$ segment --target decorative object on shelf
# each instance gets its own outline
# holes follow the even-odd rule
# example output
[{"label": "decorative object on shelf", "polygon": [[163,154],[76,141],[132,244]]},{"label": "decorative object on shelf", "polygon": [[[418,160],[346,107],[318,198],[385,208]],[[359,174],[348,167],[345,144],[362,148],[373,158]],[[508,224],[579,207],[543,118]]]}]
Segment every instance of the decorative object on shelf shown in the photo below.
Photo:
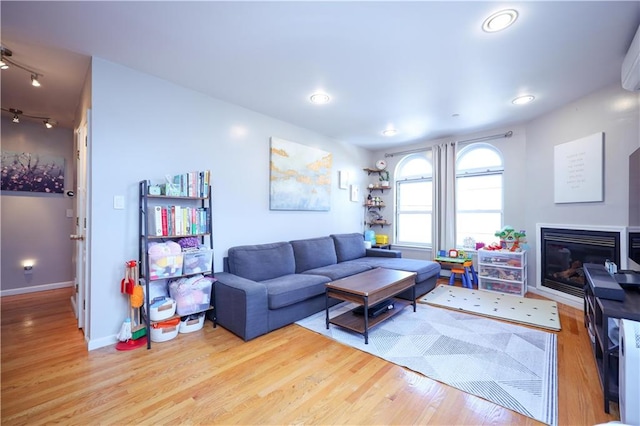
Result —
[{"label": "decorative object on shelf", "polygon": [[386,169],[387,165],[386,161],[381,159],[376,162],[376,168],[381,171]]},{"label": "decorative object on shelf", "polygon": [[384,170],[380,172],[379,179],[381,186],[386,188],[390,186],[390,175],[388,170]]},{"label": "decorative object on shelf", "polygon": [[330,207],[332,153],[274,137],[271,137],[270,174],[270,210],[295,210],[328,211]]},{"label": "decorative object on shelf", "polygon": [[149,195],[161,195],[161,189],[159,185],[153,185],[149,186]]}]

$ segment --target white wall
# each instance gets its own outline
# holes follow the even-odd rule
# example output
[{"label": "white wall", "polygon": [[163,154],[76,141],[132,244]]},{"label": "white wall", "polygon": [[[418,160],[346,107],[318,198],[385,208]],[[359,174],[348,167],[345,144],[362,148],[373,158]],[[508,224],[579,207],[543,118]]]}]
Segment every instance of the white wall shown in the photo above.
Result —
[{"label": "white wall", "polygon": [[[59,194],[52,194],[12,191],[2,191],[1,200],[1,244],[2,248],[1,265],[1,275],[2,295],[44,290],[72,285],[73,279],[72,263],[73,245],[68,236],[74,231],[73,218],[67,218],[67,209],[73,209],[74,200]],[[73,135],[71,130],[57,127],[46,129],[42,123],[24,119],[18,124],[12,123],[11,117],[2,116],[2,151],[24,152],[65,157],[65,185],[71,189],[74,181]],[[22,264],[25,259],[33,259],[35,263],[31,274],[25,276]]]},{"label": "white wall", "polygon": [[[362,232],[363,202],[349,202],[349,191],[338,189],[337,170],[347,170],[362,188],[367,176],[361,169],[370,163],[370,152],[242,108],[206,96],[153,77],[95,57],[92,62],[91,90],[92,118],[92,142],[90,164],[91,183],[90,278],[90,348],[111,344],[126,314],[126,299],[119,293],[119,283],[124,273],[124,261],[138,258],[138,181],[147,179],[160,183],[165,176],[195,170],[210,169],[212,173],[214,236],[214,269],[222,270],[222,258],[231,246],[279,241],[347,232]],[[269,139],[271,135],[328,151],[333,154],[333,176],[330,212],[278,212],[269,210]],[[125,195],[125,210],[113,210],[114,195]]]},{"label": "white wall", "polygon": [[[452,135],[451,137],[427,141],[395,149],[375,151],[374,158],[379,159],[385,158],[385,153],[391,153],[401,151],[425,148],[441,143],[456,141],[462,141],[496,135],[502,135],[509,131],[514,132],[510,138],[498,138],[482,142],[497,148],[503,156],[505,166],[504,175],[504,223],[512,226],[517,229],[525,229],[525,203],[526,195],[522,188],[526,182],[525,167],[525,151],[527,140],[525,126],[511,126],[480,133]],[[402,251],[404,257],[432,260],[433,256],[430,250],[395,247]],[[405,155],[393,155],[395,156],[386,158],[389,170],[394,172],[398,163]],[[388,206],[393,206],[394,191],[390,190],[385,200]],[[393,222],[393,207],[387,207],[385,212],[387,217]],[[392,230],[386,230],[385,233],[392,234]]]},{"label": "white wall", "polygon": [[[614,84],[530,122],[517,126],[499,128],[486,132],[452,136],[448,138],[423,142],[393,150],[381,150],[374,153],[373,159],[384,158],[385,152],[401,151],[427,147],[446,141],[471,139],[513,131],[513,137],[487,141],[501,151],[505,162],[504,187],[504,223],[527,231],[528,250],[528,287],[536,287],[538,282],[536,274],[536,223],[579,224],[595,226],[623,226],[634,225],[635,218],[632,213],[639,202],[638,184],[630,180],[630,165],[629,156],[640,147],[640,94],[623,90],[619,84]],[[590,135],[597,132],[605,132],[604,164],[605,202],[561,204],[554,204],[553,158],[554,146]],[[428,250],[421,250],[401,248],[405,257],[432,259],[432,253]],[[390,170],[394,170],[402,156],[387,158]],[[386,198],[387,205],[392,205],[393,195]],[[392,212],[386,211],[387,217],[393,218]]]},{"label": "white wall", "polygon": [[[539,285],[535,269],[537,248],[534,234],[537,223],[601,226],[630,226],[629,207],[635,202],[630,202],[629,157],[640,145],[640,94],[623,90],[618,83],[594,93],[547,115],[530,122],[527,126],[526,159],[526,179],[522,189],[527,195],[524,201],[526,208],[525,220],[531,248],[528,255],[528,286]],[[553,158],[555,146],[596,133],[604,131],[604,202],[554,204]]]}]

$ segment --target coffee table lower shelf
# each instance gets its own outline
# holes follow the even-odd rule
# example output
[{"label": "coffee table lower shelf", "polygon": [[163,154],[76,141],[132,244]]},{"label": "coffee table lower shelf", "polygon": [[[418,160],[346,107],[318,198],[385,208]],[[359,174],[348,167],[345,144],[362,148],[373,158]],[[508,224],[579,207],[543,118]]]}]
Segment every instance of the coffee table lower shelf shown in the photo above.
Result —
[{"label": "coffee table lower shelf", "polygon": [[393,298],[394,308],[387,311],[375,317],[368,318],[368,324],[365,324],[365,319],[364,315],[360,315],[355,313],[351,310],[328,320],[330,324],[334,324],[361,334],[366,338],[368,330],[372,327],[401,312],[406,307],[413,304],[410,301],[401,299]]}]

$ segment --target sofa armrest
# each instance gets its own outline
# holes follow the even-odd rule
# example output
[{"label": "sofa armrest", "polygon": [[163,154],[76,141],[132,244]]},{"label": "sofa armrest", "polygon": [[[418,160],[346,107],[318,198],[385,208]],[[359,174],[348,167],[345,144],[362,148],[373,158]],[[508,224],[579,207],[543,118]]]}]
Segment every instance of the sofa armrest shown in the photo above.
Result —
[{"label": "sofa armrest", "polygon": [[268,332],[268,308],[267,289],[263,284],[225,272],[215,274],[217,281],[214,285],[215,295],[215,305],[217,321],[220,325],[247,341]]},{"label": "sofa armrest", "polygon": [[400,258],[403,256],[402,255],[401,251],[397,250],[390,250],[384,249],[372,248],[370,249],[366,249],[366,256],[373,257],[381,257],[396,258]]}]

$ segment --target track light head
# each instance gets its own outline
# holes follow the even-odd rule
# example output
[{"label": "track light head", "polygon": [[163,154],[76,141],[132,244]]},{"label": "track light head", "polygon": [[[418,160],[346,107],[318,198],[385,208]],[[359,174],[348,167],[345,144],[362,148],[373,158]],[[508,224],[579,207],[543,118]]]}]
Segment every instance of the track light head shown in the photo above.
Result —
[{"label": "track light head", "polygon": [[46,128],[49,129],[54,127],[57,123],[56,121],[49,119],[45,119],[43,122]]},{"label": "track light head", "polygon": [[12,121],[14,123],[18,123],[20,122],[19,117],[19,115],[17,114],[15,114]]},{"label": "track light head", "polygon": [[12,52],[8,49],[0,46],[0,69],[4,70],[9,68],[9,64],[8,61],[5,61],[5,57],[8,57],[12,56]]},{"label": "track light head", "polygon": [[36,87],[40,87],[41,85],[38,79],[38,74],[32,74],[31,77],[31,82],[32,86]]}]

